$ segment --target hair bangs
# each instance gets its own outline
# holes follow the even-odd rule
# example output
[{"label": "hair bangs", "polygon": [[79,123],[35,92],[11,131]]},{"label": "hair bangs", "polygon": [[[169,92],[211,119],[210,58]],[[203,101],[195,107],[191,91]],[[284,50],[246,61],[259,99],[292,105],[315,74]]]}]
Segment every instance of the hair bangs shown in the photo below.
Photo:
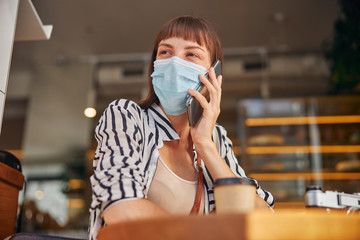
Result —
[{"label": "hair bangs", "polygon": [[209,29],[207,29],[206,25],[200,21],[195,21],[189,18],[181,18],[171,24],[165,26],[159,34],[156,42],[158,45],[160,41],[173,37],[183,38],[183,39],[195,42],[201,46],[205,46],[209,51],[212,49],[210,42],[206,40],[209,39]]}]

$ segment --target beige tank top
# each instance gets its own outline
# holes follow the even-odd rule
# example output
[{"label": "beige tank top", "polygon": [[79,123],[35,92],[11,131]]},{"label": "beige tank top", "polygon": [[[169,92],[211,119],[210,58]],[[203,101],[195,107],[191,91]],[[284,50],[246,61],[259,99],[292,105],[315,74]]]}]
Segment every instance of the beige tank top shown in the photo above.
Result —
[{"label": "beige tank top", "polygon": [[[197,190],[197,181],[189,181],[181,178],[174,173],[165,163],[160,157],[157,164],[157,168],[147,196],[147,199],[156,204],[162,208],[173,214],[182,214],[189,215],[194,203]],[[203,190],[199,214],[203,214],[204,210],[204,192]]]}]

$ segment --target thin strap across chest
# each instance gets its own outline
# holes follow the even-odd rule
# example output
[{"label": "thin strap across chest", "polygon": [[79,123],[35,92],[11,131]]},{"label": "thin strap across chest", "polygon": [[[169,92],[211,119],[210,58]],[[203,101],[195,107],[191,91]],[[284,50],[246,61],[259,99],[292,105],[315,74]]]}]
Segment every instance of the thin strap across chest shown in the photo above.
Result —
[{"label": "thin strap across chest", "polygon": [[202,161],[200,157],[198,157],[197,165],[198,171],[198,182],[197,191],[193,207],[190,213],[190,215],[195,215],[199,213],[200,206],[201,202],[201,198],[203,190],[203,170],[201,166]]}]

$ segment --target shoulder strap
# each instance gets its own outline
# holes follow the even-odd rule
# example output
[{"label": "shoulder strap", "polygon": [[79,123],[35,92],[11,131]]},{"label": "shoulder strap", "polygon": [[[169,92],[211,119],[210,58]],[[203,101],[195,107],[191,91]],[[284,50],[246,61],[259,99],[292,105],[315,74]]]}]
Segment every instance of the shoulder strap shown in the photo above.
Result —
[{"label": "shoulder strap", "polygon": [[202,161],[200,157],[198,157],[197,165],[198,169],[198,180],[197,191],[193,207],[190,213],[190,215],[195,215],[199,213],[200,208],[201,200],[203,189],[203,170],[201,166]]}]

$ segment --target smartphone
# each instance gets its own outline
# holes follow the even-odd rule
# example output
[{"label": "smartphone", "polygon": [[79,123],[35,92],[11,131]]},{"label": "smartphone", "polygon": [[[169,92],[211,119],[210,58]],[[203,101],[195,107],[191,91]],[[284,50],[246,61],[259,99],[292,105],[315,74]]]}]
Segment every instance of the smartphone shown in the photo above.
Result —
[{"label": "smartphone", "polygon": [[[202,115],[203,111],[203,110],[198,100],[190,95],[188,95],[188,98],[186,102],[189,125],[190,126],[195,126]],[[208,102],[210,99],[210,95],[205,85],[200,82],[200,84],[194,89],[200,92],[207,100]],[[221,61],[219,60],[218,59],[212,67],[214,68],[216,76],[217,77],[222,74],[221,73]],[[205,75],[208,79],[209,78],[208,73]]]}]

